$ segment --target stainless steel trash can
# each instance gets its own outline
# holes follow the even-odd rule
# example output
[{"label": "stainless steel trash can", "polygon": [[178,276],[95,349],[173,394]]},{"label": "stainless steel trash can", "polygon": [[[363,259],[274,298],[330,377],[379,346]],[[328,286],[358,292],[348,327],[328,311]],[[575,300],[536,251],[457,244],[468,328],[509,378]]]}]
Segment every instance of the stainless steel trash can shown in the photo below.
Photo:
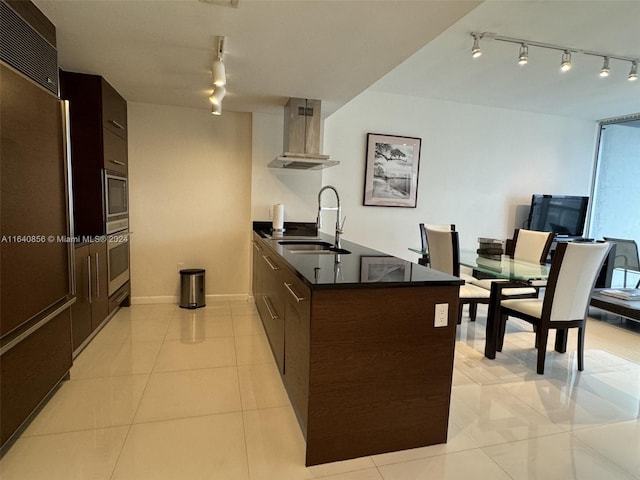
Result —
[{"label": "stainless steel trash can", "polygon": [[193,309],[203,307],[205,306],[205,269],[185,269],[180,271],[181,284],[180,285],[180,302],[179,307],[184,308]]}]

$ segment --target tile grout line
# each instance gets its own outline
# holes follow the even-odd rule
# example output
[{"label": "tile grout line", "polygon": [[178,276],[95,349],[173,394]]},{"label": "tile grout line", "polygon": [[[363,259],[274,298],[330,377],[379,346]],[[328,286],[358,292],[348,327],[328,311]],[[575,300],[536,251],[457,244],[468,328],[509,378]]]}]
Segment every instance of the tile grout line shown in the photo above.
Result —
[{"label": "tile grout line", "polygon": [[125,436],[117,455],[109,479],[113,480],[116,471],[127,441],[131,433],[131,431],[134,425],[135,418],[137,414],[144,395],[147,390],[151,376],[161,350],[169,328],[170,323],[176,313],[175,309],[171,316],[171,318],[167,325],[167,330],[164,336],[160,347],[157,352],[148,374],[146,382],[139,399],[135,410],[133,414]]}]

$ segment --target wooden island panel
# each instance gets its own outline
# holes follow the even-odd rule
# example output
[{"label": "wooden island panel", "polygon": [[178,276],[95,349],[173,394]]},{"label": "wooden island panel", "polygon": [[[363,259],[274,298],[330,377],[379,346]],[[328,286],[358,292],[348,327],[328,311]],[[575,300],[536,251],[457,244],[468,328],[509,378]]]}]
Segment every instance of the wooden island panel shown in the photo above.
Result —
[{"label": "wooden island panel", "polygon": [[[458,286],[400,288],[314,291],[312,304],[307,442],[307,465],[322,463],[446,442],[453,366],[455,335],[455,313],[458,307]],[[447,327],[434,327],[435,303],[448,303],[450,320]]]}]

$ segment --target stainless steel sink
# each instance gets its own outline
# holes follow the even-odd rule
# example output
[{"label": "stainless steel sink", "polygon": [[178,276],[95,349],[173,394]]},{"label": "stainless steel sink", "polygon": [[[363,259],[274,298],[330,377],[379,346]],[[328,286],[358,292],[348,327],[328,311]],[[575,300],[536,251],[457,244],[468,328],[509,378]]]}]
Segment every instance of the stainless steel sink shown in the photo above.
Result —
[{"label": "stainless steel sink", "polygon": [[350,254],[351,252],[347,250],[335,248],[331,243],[315,240],[290,240],[286,241],[279,241],[278,243],[284,247],[289,253],[304,254]]}]

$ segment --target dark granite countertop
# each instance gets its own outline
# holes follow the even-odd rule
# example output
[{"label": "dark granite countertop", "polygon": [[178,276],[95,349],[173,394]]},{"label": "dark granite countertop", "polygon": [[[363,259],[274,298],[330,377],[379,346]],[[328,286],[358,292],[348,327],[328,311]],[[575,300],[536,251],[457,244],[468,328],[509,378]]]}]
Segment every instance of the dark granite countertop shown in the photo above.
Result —
[{"label": "dark granite countertop", "polygon": [[342,248],[351,252],[350,254],[323,254],[293,253],[278,243],[283,240],[302,239],[307,240],[316,239],[334,244],[334,236],[322,233],[318,233],[313,223],[285,223],[285,232],[278,234],[270,231],[270,222],[254,222],[254,231],[264,239],[264,243],[284,260],[310,288],[357,288],[368,287],[375,288],[420,286],[427,285],[439,286],[446,285],[460,285],[464,283],[461,279],[428,268],[343,239],[341,243]]}]

